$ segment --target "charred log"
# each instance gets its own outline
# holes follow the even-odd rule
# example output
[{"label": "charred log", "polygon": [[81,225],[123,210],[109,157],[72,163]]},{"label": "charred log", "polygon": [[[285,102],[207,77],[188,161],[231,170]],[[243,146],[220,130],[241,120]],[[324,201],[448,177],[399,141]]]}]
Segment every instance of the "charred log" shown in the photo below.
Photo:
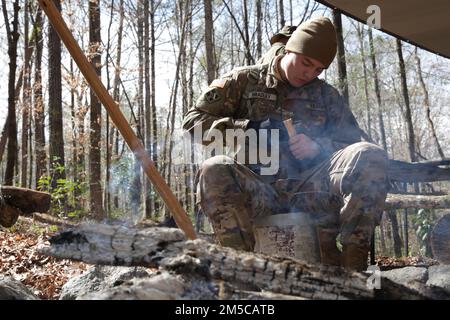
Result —
[{"label": "charred log", "polygon": [[302,261],[240,251],[215,245],[202,240],[187,241],[181,230],[157,227],[142,229],[121,226],[90,224],[63,232],[49,240],[51,245],[40,249],[42,253],[56,257],[78,260],[93,264],[156,267],[179,275],[199,277],[208,281],[225,281],[235,286],[243,286],[255,288],[251,291],[268,291],[274,293],[313,299],[367,299],[386,298],[421,299],[429,297],[383,278],[382,290],[373,290],[367,286],[368,278],[366,274],[353,272],[337,267],[307,264]]}]

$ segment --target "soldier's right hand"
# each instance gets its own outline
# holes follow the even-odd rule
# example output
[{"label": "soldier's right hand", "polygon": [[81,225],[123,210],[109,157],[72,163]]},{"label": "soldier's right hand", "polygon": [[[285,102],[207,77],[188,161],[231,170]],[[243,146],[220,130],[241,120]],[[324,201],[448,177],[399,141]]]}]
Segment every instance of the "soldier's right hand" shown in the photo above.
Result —
[{"label": "soldier's right hand", "polygon": [[319,145],[313,140],[304,134],[300,133],[293,136],[289,139],[289,147],[292,154],[297,160],[313,159],[319,155],[321,150]]}]

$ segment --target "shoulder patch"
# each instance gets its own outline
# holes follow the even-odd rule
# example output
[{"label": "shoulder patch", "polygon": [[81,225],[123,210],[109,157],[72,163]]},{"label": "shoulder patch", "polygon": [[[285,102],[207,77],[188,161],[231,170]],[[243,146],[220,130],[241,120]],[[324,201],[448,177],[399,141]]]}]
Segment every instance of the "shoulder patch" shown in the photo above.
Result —
[{"label": "shoulder patch", "polygon": [[205,94],[205,98],[208,103],[214,103],[220,100],[221,98],[221,96],[216,88],[213,88],[213,89],[206,92]]},{"label": "shoulder patch", "polygon": [[216,79],[208,86],[211,88],[218,88],[223,89],[225,86],[227,82],[227,80],[225,79]]}]

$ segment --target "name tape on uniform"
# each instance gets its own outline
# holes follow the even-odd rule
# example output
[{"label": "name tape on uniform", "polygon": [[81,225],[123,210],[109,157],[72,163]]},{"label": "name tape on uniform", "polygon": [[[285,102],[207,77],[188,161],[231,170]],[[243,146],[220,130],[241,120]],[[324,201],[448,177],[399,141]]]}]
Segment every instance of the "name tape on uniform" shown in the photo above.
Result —
[{"label": "name tape on uniform", "polygon": [[272,101],[276,101],[277,99],[277,95],[275,94],[271,94],[264,92],[259,92],[255,91],[250,93],[249,96],[250,99],[255,99],[259,98],[260,99],[264,99]]}]

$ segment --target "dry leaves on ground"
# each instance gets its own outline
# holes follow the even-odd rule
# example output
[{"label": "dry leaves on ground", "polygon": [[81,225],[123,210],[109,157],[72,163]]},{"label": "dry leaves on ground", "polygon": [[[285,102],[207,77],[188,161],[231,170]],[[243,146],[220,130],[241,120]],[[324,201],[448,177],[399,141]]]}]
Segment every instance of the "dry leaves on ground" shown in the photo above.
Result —
[{"label": "dry leaves on ground", "polygon": [[427,267],[433,265],[439,264],[438,261],[432,259],[427,257],[407,257],[397,258],[382,256],[376,258],[376,262],[377,266],[379,266],[381,270],[385,270],[398,268],[411,266],[422,267]]},{"label": "dry leaves on ground", "polygon": [[42,299],[58,299],[60,292],[62,286],[72,277],[80,274],[87,269],[88,265],[83,263],[66,260],[61,260],[39,254],[37,248],[45,244],[50,236],[54,235],[56,230],[52,227],[48,225],[34,221],[30,218],[21,217],[15,226],[9,229],[0,228],[0,273],[4,276],[9,276],[21,282],[29,288],[38,296]]}]

